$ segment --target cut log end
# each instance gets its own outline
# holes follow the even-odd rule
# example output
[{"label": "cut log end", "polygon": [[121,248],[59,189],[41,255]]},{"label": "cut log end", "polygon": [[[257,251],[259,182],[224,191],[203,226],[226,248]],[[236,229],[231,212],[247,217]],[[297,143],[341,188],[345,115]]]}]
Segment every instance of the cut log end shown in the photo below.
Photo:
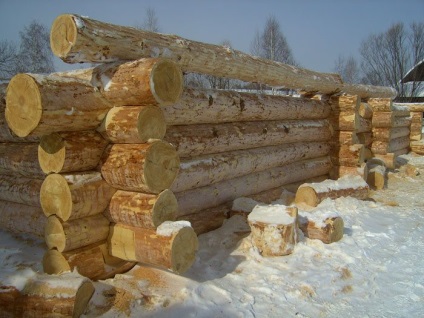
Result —
[{"label": "cut log end", "polygon": [[153,207],[152,213],[152,217],[153,225],[156,227],[163,223],[163,222],[171,220],[175,220],[177,214],[178,208],[178,203],[176,198],[172,191],[167,189],[159,194],[156,202]]},{"label": "cut log end", "polygon": [[18,74],[12,78],[7,89],[5,117],[9,127],[18,137],[27,137],[37,126],[40,121],[42,114],[42,110],[41,95],[37,84],[32,77],[26,74]]},{"label": "cut log end", "polygon": [[77,292],[75,296],[75,303],[73,313],[73,317],[80,317],[84,312],[91,298],[94,293],[95,289],[91,281],[85,281],[80,287]]},{"label": "cut log end", "polygon": [[172,244],[172,261],[170,270],[177,273],[183,273],[191,267],[194,262],[196,253],[198,249],[198,241],[197,236],[192,227],[186,227],[181,229],[175,237]]},{"label": "cut log end", "polygon": [[72,195],[68,184],[66,180],[62,175],[58,174],[51,174],[46,177],[41,187],[40,194],[40,202],[45,215],[48,217],[52,215],[56,215],[60,217],[64,221],[68,220],[72,212]]},{"label": "cut log end", "polygon": [[70,265],[63,255],[58,251],[55,249],[51,250],[49,250],[44,254],[42,262],[44,272],[48,274],[60,274],[66,272],[71,271]]},{"label": "cut log end", "polygon": [[305,205],[308,206],[313,207],[317,206],[320,202],[316,192],[313,188],[309,187],[299,187],[296,193],[295,200],[296,205],[304,207]]},{"label": "cut log end", "polygon": [[144,167],[144,176],[146,185],[153,193],[158,193],[167,188],[172,184],[179,170],[180,162],[178,154],[173,146],[164,142],[158,141],[153,143],[147,152]]},{"label": "cut log end", "polygon": [[56,18],[52,25],[50,35],[50,42],[51,48],[54,54],[59,57],[62,58],[67,56],[77,39],[77,26],[72,16],[67,14],[65,15],[61,15]]},{"label": "cut log end", "polygon": [[152,92],[159,105],[171,105],[177,102],[180,98],[182,93],[183,87],[183,79],[182,72],[179,66],[175,63],[169,60],[162,60],[156,64],[152,70],[150,81],[150,85],[152,89]]},{"label": "cut log end", "polygon": [[165,119],[163,113],[160,108],[151,106],[153,107],[144,107],[140,112],[138,116],[137,127],[139,137],[141,142],[146,142],[150,139],[161,139],[165,136],[166,130],[166,124]]},{"label": "cut log end", "polygon": [[45,227],[45,240],[48,248],[51,249],[57,248],[58,251],[62,251],[65,249],[66,245],[66,238],[64,230],[62,224],[58,218],[54,215],[52,215],[48,217],[47,223]]},{"label": "cut log end", "polygon": [[41,169],[46,173],[55,172],[57,173],[61,171],[64,165],[66,152],[65,147],[65,143],[63,139],[60,135],[55,133],[41,137],[40,142],[38,149],[38,158]]}]

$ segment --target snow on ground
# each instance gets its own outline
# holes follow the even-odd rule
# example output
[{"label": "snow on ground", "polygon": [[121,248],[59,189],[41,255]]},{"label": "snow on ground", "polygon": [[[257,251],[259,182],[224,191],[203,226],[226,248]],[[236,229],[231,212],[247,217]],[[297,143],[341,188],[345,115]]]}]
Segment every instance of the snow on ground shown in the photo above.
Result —
[{"label": "snow on ground", "polygon": [[[405,168],[389,175],[388,188],[374,193],[368,201],[361,201],[351,198],[340,198],[332,201],[326,200],[323,207],[341,215],[345,223],[345,235],[341,241],[327,245],[319,241],[302,237],[290,256],[267,258],[260,256],[251,243],[248,228],[242,216],[233,216],[218,230],[199,236],[199,249],[195,263],[189,271],[181,276],[150,267],[137,266],[129,272],[108,280],[95,283],[96,291],[83,317],[296,317],[424,317],[424,158],[407,155],[403,159],[418,168],[422,174],[410,177]],[[0,236],[0,283],[19,281],[16,277],[23,275],[31,276],[32,271],[40,271],[42,248],[41,243],[18,240],[3,232]]]}]

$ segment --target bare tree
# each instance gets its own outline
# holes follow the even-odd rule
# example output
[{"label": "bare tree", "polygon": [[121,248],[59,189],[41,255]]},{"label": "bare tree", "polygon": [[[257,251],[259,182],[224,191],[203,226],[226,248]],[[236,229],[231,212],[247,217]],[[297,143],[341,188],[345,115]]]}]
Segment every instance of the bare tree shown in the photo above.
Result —
[{"label": "bare tree", "polygon": [[43,73],[47,73],[54,72],[53,54],[50,48],[49,30],[43,25],[34,20],[29,26],[25,27],[23,31],[20,32],[20,46],[16,62],[16,73],[20,72]]},{"label": "bare tree", "polygon": [[[210,88],[215,89],[230,89],[232,85],[232,81],[228,78],[220,77],[212,75],[206,75],[205,77],[207,82],[209,83]],[[225,40],[221,42],[221,45],[230,51],[232,46],[230,41],[229,40]]]},{"label": "bare tree", "polygon": [[140,29],[141,29],[153,32],[160,32],[160,29],[156,12],[153,8],[149,7],[148,7],[145,12],[145,18],[142,24],[140,25],[136,25],[135,28]]},{"label": "bare tree", "polygon": [[424,23],[413,23],[408,31],[401,22],[393,25],[386,32],[371,35],[361,44],[360,51],[362,58],[361,67],[365,76],[363,80],[366,84],[392,86],[397,90],[399,97],[404,97],[415,96],[420,89],[420,85],[417,81],[410,84],[401,83],[401,80],[409,70],[417,63],[424,58]]},{"label": "bare tree", "polygon": [[341,54],[335,62],[335,64],[334,71],[339,74],[344,82],[349,83],[355,84],[356,83],[360,83],[361,79],[360,72],[360,68],[358,63],[354,57],[350,56],[347,58],[345,58]]},{"label": "bare tree", "polygon": [[16,62],[17,48],[15,43],[6,40],[2,40],[0,43],[0,80],[10,79],[14,74],[16,67]]}]

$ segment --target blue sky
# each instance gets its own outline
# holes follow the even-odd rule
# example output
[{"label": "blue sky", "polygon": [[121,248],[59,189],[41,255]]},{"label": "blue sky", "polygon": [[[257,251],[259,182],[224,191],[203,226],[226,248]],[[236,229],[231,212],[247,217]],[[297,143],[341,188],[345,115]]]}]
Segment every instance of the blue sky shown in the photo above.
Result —
[{"label": "blue sky", "polygon": [[[190,39],[210,43],[219,43],[226,39],[230,41],[235,49],[248,52],[255,32],[262,29],[268,17],[272,15],[279,21],[281,29],[286,37],[296,59],[303,67],[317,71],[328,72],[333,71],[334,63],[339,55],[358,57],[359,44],[371,34],[387,30],[390,25],[396,22],[404,22],[407,26],[412,22],[424,22],[424,0],[306,0],[289,1],[277,0],[211,0],[207,1],[197,0],[155,0],[151,1],[119,0],[0,0],[0,39],[19,40],[19,31],[35,19],[49,27],[57,16],[63,13],[75,13],[111,23],[132,26],[142,23],[147,6],[153,8],[156,12],[162,32],[175,34]],[[71,68],[56,61],[59,70]]]}]

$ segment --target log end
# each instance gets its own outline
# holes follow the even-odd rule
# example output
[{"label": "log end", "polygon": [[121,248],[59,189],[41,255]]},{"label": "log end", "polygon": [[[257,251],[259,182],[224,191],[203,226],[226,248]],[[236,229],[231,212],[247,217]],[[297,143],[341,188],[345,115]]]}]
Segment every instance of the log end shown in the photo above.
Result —
[{"label": "log end", "polygon": [[63,221],[67,221],[71,215],[72,211],[72,195],[68,184],[66,180],[62,175],[58,174],[52,174],[47,176],[42,184],[40,191],[40,201],[44,214],[48,217],[52,215],[56,215],[62,219]]},{"label": "log end", "polygon": [[173,221],[176,219],[178,210],[178,203],[176,198],[172,191],[166,189],[158,195],[158,197],[152,211],[152,218],[153,224],[156,228],[161,224],[166,221]]},{"label": "log end", "polygon": [[16,74],[11,80],[7,88],[5,118],[9,127],[18,137],[26,137],[37,127],[41,119],[42,113],[42,107],[41,96],[38,85],[30,75],[26,74]]},{"label": "log end", "polygon": [[153,106],[149,106],[145,107],[140,111],[137,122],[137,129],[140,141],[142,143],[146,142],[150,139],[161,139],[165,136],[166,130],[166,124],[164,115],[161,109]]},{"label": "log end", "polygon": [[71,269],[69,263],[61,253],[55,249],[51,250],[49,250],[44,254],[42,262],[44,272],[48,274],[55,274],[55,275],[70,271],[71,271]]},{"label": "log end", "polygon": [[151,72],[150,83],[150,87],[152,88],[152,92],[159,105],[165,106],[174,104],[180,99],[183,89],[183,77],[181,68],[174,62],[170,60],[163,59],[156,63],[153,68]]},{"label": "log end", "polygon": [[45,241],[49,249],[54,249],[56,248],[59,252],[63,252],[65,250],[66,242],[66,238],[62,224],[60,220],[54,214],[48,217],[47,223],[45,227]]},{"label": "log end", "polygon": [[55,55],[61,58],[65,58],[71,50],[74,44],[76,43],[78,31],[76,23],[73,16],[68,14],[64,14],[57,17],[54,21],[51,28],[50,37],[50,45],[52,50]]},{"label": "log end", "polygon": [[47,174],[52,172],[59,173],[62,169],[64,165],[65,161],[65,143],[63,139],[60,135],[55,133],[41,137],[40,142],[38,149],[38,160],[41,168],[43,172]]},{"label": "log end", "polygon": [[330,243],[335,242],[336,242],[342,239],[344,234],[344,222],[342,218],[340,217],[335,217],[337,218],[333,218],[326,220],[327,227],[328,226],[329,226],[331,230],[330,229],[329,241],[327,242],[323,242],[328,244]]},{"label": "log end", "polygon": [[86,281],[82,283],[75,296],[75,304],[73,310],[72,317],[79,317],[84,313],[89,302],[91,298],[95,291],[95,289],[92,282],[90,281]]},{"label": "log end", "polygon": [[170,271],[181,274],[185,272],[191,267],[194,262],[196,253],[198,249],[198,240],[197,236],[192,227],[185,227],[180,229],[173,240],[171,251],[172,249],[172,258]]},{"label": "log end", "polygon": [[154,141],[149,148],[146,155],[146,159],[144,165],[144,176],[146,185],[153,193],[158,193],[170,187],[175,179],[179,170],[180,160],[175,148],[171,144],[161,141]]},{"label": "log end", "polygon": [[296,205],[303,206],[307,205],[305,206],[315,207],[319,204],[319,200],[317,195],[315,191],[312,187],[304,186],[300,186],[302,187],[299,187],[296,193],[295,200]]}]

